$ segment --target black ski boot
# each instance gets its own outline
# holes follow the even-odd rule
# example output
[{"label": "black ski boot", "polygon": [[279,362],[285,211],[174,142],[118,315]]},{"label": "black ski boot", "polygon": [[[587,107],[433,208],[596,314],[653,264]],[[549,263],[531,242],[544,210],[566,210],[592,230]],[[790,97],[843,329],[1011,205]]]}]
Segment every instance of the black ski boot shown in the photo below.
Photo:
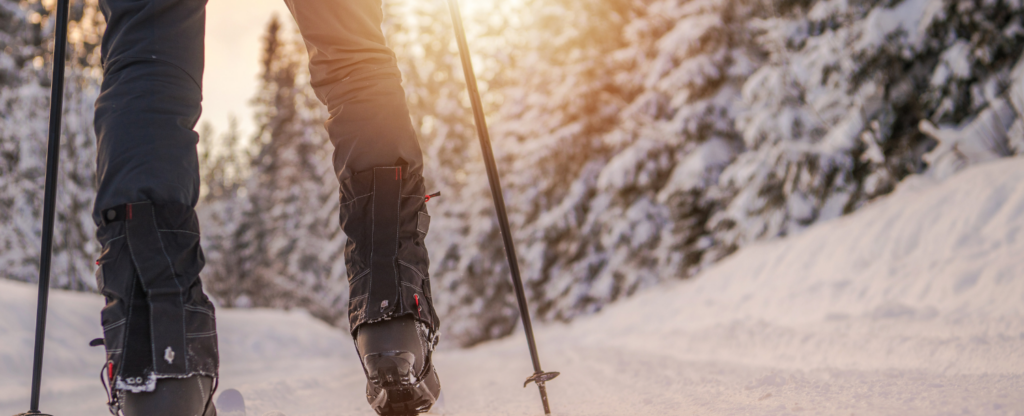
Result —
[{"label": "black ski boot", "polygon": [[423,324],[410,317],[401,317],[362,325],[357,331],[356,346],[368,379],[367,388],[367,400],[378,414],[385,416],[412,416],[428,411],[435,402],[440,392],[440,383],[430,360],[432,343],[427,339],[428,333]]},{"label": "black ski boot", "polygon": [[211,400],[213,393],[213,378],[204,376],[194,376],[180,379],[170,378],[158,380],[155,391],[139,393],[124,392],[122,400],[122,411],[125,416],[216,416],[217,412]]},{"label": "black ski boot", "polygon": [[431,295],[429,273],[429,258],[424,240],[429,229],[430,217],[427,212],[426,201],[436,195],[426,195],[423,179],[418,172],[411,172],[407,163],[400,159],[395,166],[374,168],[356,173],[341,183],[340,223],[348,238],[345,251],[349,285],[349,323],[359,356],[368,380],[367,398],[375,412],[385,416],[406,416],[428,411],[439,396],[440,384],[430,359],[432,350],[437,343],[439,323]]}]

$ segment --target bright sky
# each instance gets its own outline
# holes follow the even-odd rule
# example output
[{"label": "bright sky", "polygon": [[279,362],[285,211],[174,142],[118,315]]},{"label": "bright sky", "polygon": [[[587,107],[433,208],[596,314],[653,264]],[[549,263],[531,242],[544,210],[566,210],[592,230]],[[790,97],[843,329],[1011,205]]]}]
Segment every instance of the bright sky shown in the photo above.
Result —
[{"label": "bright sky", "polygon": [[234,115],[238,120],[243,138],[254,131],[251,108],[249,101],[255,93],[259,71],[260,44],[264,28],[271,15],[277,13],[287,27],[293,24],[291,16],[283,0],[210,0],[207,7],[206,62],[204,77],[204,90],[203,113],[199,123],[210,122],[218,134],[227,131],[229,116]]},{"label": "bright sky", "polygon": [[[229,117],[233,115],[238,121],[242,138],[248,137],[255,129],[250,101],[256,91],[258,83],[261,38],[267,22],[272,14],[277,13],[287,29],[295,26],[284,0],[210,0],[207,7],[207,22],[204,83],[203,113],[199,123],[208,122],[214,126],[217,136],[228,130]],[[462,0],[460,3],[464,16],[489,6],[489,2],[481,0]]]}]

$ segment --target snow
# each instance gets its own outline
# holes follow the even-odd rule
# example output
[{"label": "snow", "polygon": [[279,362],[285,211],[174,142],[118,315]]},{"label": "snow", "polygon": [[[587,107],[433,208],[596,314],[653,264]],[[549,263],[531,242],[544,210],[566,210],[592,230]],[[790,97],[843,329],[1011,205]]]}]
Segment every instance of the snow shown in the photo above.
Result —
[{"label": "snow", "polygon": [[[568,324],[543,324],[538,329],[539,348],[547,369],[564,373],[548,387],[556,415],[777,414],[843,414],[906,415],[951,413],[1005,415],[1024,413],[1024,267],[1024,161],[1014,157],[967,168],[944,181],[920,175],[903,182],[895,192],[846,217],[820,223],[792,238],[746,246],[733,256],[689,280],[661,285]],[[246,395],[250,413],[279,409],[290,415],[372,415],[362,395],[363,379],[349,336],[299,311],[223,310],[218,313],[223,364],[222,388],[236,388]],[[98,416],[106,414],[98,378],[103,356],[101,349],[87,347],[88,340],[99,335],[98,312],[103,300],[90,293],[52,292],[42,407],[55,415]],[[445,415],[541,415],[536,390],[520,384],[531,371],[522,333],[472,348],[440,350],[435,357],[445,388]],[[6,376],[0,382],[0,415],[24,411],[28,400],[35,289],[26,283],[0,280],[0,368]]]},{"label": "snow", "polygon": [[736,151],[730,142],[717,137],[713,137],[700,145],[673,169],[669,180],[659,193],[659,202],[667,202],[670,195],[675,192],[683,192],[705,187],[716,178],[708,178],[708,172],[720,172],[735,156]]},{"label": "snow", "polygon": [[963,40],[957,40],[954,44],[947,49],[940,57],[941,64],[937,65],[930,82],[932,86],[938,87],[948,83],[951,76],[961,79],[968,79],[971,75],[971,66],[970,55],[971,51],[970,44]]},{"label": "snow", "polygon": [[926,120],[920,120],[919,127],[921,131],[939,142],[937,147],[922,157],[930,166],[929,174],[938,177],[947,176],[964,166],[986,162],[1013,155],[1009,137],[1012,133],[1010,129],[1017,118],[1014,107],[1007,100],[1000,98],[993,101],[975,118],[958,127],[937,127]]},{"label": "snow", "polygon": [[927,28],[937,19],[942,17],[943,2],[936,0],[905,0],[890,8],[880,8],[872,10],[867,18],[862,37],[855,48],[860,51],[877,48],[886,43],[889,37],[895,34],[901,34],[906,37],[907,42],[911,47],[919,48],[927,38]]}]

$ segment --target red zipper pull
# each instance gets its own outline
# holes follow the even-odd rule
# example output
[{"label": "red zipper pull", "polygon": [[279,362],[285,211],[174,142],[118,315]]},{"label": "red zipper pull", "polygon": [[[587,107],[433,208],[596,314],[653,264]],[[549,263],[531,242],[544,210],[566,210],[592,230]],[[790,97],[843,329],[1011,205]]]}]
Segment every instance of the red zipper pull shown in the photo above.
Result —
[{"label": "red zipper pull", "polygon": [[421,317],[421,313],[422,309],[421,309],[419,301],[418,294],[414,294],[414,298],[415,302],[417,308],[418,316]]},{"label": "red zipper pull", "polygon": [[442,194],[441,193],[440,191],[437,192],[433,194],[425,195],[425,201],[423,202],[429,202],[429,200],[433,198],[438,197]]}]

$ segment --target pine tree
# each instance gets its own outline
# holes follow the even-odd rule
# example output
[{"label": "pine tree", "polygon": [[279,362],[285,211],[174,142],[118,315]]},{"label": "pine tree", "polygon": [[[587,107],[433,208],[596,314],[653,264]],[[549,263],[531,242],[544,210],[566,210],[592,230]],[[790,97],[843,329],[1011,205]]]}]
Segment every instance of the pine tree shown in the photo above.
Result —
[{"label": "pine tree", "polygon": [[[32,281],[37,279],[48,124],[53,35],[52,3],[33,1],[19,2],[0,0],[0,48],[6,52],[0,59],[0,105],[4,109],[0,121],[0,220],[7,225],[0,230],[0,277]],[[51,280],[54,287],[77,289],[95,289],[93,257],[100,251],[93,237],[95,225],[90,217],[94,198],[95,139],[92,127],[93,103],[98,92],[99,78],[99,43],[104,24],[95,1],[75,2],[71,12],[65,86],[62,137]]]},{"label": "pine tree", "polygon": [[[535,305],[546,301],[543,283],[529,261],[531,250],[543,251],[545,247],[531,244],[531,231],[523,229],[561,201],[560,195],[569,190],[575,177],[585,170],[588,160],[607,157],[607,148],[592,138],[614,127],[614,114],[624,106],[630,92],[620,90],[618,73],[626,67],[610,54],[624,44],[617,34],[635,11],[631,2],[580,1],[552,3],[528,2],[520,9],[497,15],[518,17],[497,22],[495,30],[472,33],[473,23],[467,23],[471,38],[482,37],[472,48],[486,110],[490,115],[493,141],[512,222],[523,259],[530,296]],[[446,220],[434,227],[436,236],[429,241],[434,258],[433,281],[440,283],[436,293],[447,321],[445,332],[451,340],[467,345],[511,333],[517,324],[518,314],[482,162],[475,158],[455,173],[466,178],[466,183],[454,197],[441,200],[437,206],[445,210]],[[464,100],[461,106],[467,115],[469,106]]]},{"label": "pine tree", "polygon": [[804,3],[766,2],[762,18],[753,23],[760,33],[756,38],[768,55],[768,62],[751,76],[744,87],[745,115],[737,122],[748,150],[722,175],[728,208],[713,219],[720,245],[736,247],[758,240],[792,234],[811,224],[851,212],[875,197],[890,192],[901,179],[928,168],[921,157],[936,144],[917,128],[922,120],[940,123],[959,123],[976,115],[1005,90],[1011,66],[1021,57],[1021,6],[1018,1],[956,2],[937,0],[913,0],[861,3],[824,0]]},{"label": "pine tree", "polygon": [[[512,292],[506,275],[497,274],[483,278],[465,274],[461,259],[475,255],[466,251],[474,244],[464,237],[469,231],[467,224],[482,215],[490,226],[493,210],[483,176],[483,166],[462,68],[447,7],[444,2],[400,1],[386,2],[385,32],[389,46],[396,52],[413,123],[424,151],[425,180],[428,190],[442,191],[442,197],[428,203],[432,219],[427,241],[432,262],[431,276],[436,308],[442,320],[445,341],[465,344],[507,333],[516,313],[514,300],[505,297]],[[517,33],[506,17],[514,14],[508,4],[496,3],[502,10],[476,14],[469,10],[464,15],[476,71],[487,112],[493,114],[498,102],[509,54],[508,35]],[[502,256],[500,239],[480,243],[494,256]]]},{"label": "pine tree", "polygon": [[691,276],[701,268],[711,232],[705,224],[716,207],[714,188],[720,173],[744,147],[733,126],[740,86],[758,59],[748,44],[744,27],[750,9],[737,1],[658,1],[650,4],[622,30],[628,44],[615,53],[632,64],[621,88],[631,91],[629,103],[616,115],[616,128],[598,137],[608,149],[609,158],[592,160],[589,173],[580,176],[562,203],[530,227],[540,239],[531,243],[545,247],[537,252],[556,253],[534,261],[545,266],[541,273],[548,290],[543,301],[549,306],[551,318],[568,319],[578,314],[591,312],[610,302],[667,279]]},{"label": "pine tree", "polygon": [[[465,169],[467,165],[481,160],[476,146],[476,134],[471,113],[467,112],[468,97],[458,54],[453,52],[455,41],[450,25],[449,13],[445,2],[426,2],[411,0],[397,0],[384,3],[385,15],[384,29],[388,46],[395,52],[402,75],[412,122],[424,150],[426,186],[430,189],[438,189],[454,195],[466,184],[466,176],[455,174]],[[487,37],[473,37],[474,47]]]}]

